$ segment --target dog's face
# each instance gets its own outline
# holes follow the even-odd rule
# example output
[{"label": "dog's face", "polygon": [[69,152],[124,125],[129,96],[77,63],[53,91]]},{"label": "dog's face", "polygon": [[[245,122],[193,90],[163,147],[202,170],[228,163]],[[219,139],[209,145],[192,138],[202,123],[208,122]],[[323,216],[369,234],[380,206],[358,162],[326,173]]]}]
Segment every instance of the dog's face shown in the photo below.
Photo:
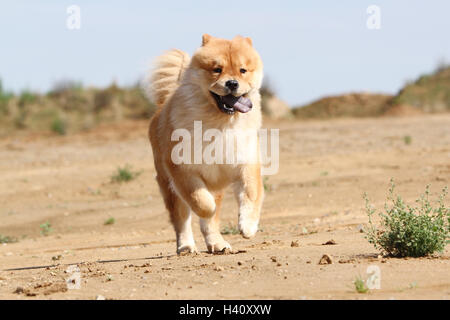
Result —
[{"label": "dog's face", "polygon": [[199,70],[201,86],[214,100],[220,110],[228,114],[233,114],[237,111],[244,113],[251,111],[252,104],[247,95],[253,90],[259,90],[262,80],[262,71],[263,67],[262,62],[257,52],[252,46],[252,42],[250,38],[245,38],[240,36],[236,37],[232,40],[219,39],[205,34],[203,36],[202,47],[198,49],[193,58],[193,66]]}]

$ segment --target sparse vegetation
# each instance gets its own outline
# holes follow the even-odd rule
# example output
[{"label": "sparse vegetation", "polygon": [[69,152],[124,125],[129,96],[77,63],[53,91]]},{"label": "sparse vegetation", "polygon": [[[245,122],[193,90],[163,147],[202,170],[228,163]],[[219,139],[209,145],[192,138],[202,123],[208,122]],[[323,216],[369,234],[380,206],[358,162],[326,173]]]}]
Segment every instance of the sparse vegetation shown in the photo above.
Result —
[{"label": "sparse vegetation", "polygon": [[104,223],[104,225],[111,225],[115,224],[115,218],[113,217],[111,217],[107,219]]},{"label": "sparse vegetation", "polygon": [[142,172],[132,171],[131,166],[127,165],[126,166],[117,168],[117,169],[116,173],[112,175],[111,180],[113,182],[119,183],[131,181],[132,180],[139,176]]},{"label": "sparse vegetation", "polygon": [[61,134],[67,134],[67,127],[72,132],[89,129],[98,124],[115,122],[125,119],[131,119],[150,118],[156,107],[145,97],[139,84],[128,87],[122,88],[113,83],[106,88],[84,88],[80,82],[66,80],[56,82],[52,89],[47,94],[40,94],[25,90],[19,94],[4,91],[2,84],[0,82],[0,135],[6,135],[17,129],[26,129],[34,131],[51,131]]},{"label": "sparse vegetation", "polygon": [[433,73],[420,76],[416,81],[409,83],[404,87],[402,89],[392,101],[392,105],[408,105],[426,112],[437,112],[450,111],[450,66],[441,62]]},{"label": "sparse vegetation", "polygon": [[40,225],[40,229],[41,235],[42,235],[46,236],[50,234],[53,230],[49,221],[46,222]]},{"label": "sparse vegetation", "polygon": [[230,234],[235,235],[240,233],[239,229],[235,226],[231,224],[227,224],[229,225],[224,226],[221,231],[221,234],[226,235]]},{"label": "sparse vegetation", "polygon": [[372,219],[376,211],[369,203],[369,199],[365,193],[364,197],[366,204],[366,209],[369,219],[369,227],[365,231],[367,240],[376,247],[375,248],[384,252],[393,257],[421,257],[430,255],[436,252],[442,252],[449,242],[450,234],[450,208],[444,206],[444,199],[447,194],[447,188],[444,188],[435,207],[429,200],[430,191],[428,185],[424,194],[416,201],[417,206],[413,207],[405,204],[402,198],[394,194],[395,185],[392,179],[389,191],[388,200],[392,205],[385,204],[385,209],[386,213],[380,213],[381,221],[381,228],[376,227]]},{"label": "sparse vegetation", "polygon": [[304,106],[294,107],[293,114],[299,118],[320,118],[324,119],[328,118],[349,117],[372,117],[384,115],[395,115],[425,113],[430,113],[450,111],[450,66],[445,63],[440,63],[434,72],[420,76],[417,80],[406,84],[395,96],[379,94],[361,93],[354,93],[324,97]]},{"label": "sparse vegetation", "polygon": [[269,179],[267,176],[263,178],[263,183],[264,189],[266,192],[270,192],[272,190],[272,186],[270,185],[268,181],[269,181]]},{"label": "sparse vegetation", "polygon": [[60,135],[65,135],[67,132],[67,125],[65,121],[58,117],[54,119],[51,125],[51,130],[56,133]]},{"label": "sparse vegetation", "polygon": [[6,236],[4,236],[0,234],[0,244],[7,243],[11,243],[18,242],[18,239],[14,237]]},{"label": "sparse vegetation", "polygon": [[410,145],[412,142],[412,137],[408,135],[403,137],[405,138],[403,139],[405,144],[408,145]]},{"label": "sparse vegetation", "polygon": [[361,277],[357,277],[354,281],[353,283],[356,291],[359,293],[366,293],[370,290],[369,289],[366,284],[366,283]]}]

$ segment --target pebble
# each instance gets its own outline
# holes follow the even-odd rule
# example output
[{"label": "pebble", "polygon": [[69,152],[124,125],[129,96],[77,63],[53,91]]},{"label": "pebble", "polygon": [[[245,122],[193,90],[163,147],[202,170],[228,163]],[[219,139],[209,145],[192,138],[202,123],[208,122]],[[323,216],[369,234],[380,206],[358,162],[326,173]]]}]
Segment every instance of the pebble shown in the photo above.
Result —
[{"label": "pebble", "polygon": [[318,264],[321,265],[332,264],[332,259],[326,254],[324,254],[321,259],[320,259]]}]

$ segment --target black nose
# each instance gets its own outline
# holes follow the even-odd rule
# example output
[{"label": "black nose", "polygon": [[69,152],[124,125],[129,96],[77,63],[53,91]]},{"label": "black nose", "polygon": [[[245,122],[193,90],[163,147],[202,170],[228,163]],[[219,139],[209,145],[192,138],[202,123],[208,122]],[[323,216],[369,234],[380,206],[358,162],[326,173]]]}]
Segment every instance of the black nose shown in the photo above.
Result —
[{"label": "black nose", "polygon": [[239,86],[239,85],[238,81],[234,80],[230,80],[225,83],[225,86],[231,90],[236,90]]}]

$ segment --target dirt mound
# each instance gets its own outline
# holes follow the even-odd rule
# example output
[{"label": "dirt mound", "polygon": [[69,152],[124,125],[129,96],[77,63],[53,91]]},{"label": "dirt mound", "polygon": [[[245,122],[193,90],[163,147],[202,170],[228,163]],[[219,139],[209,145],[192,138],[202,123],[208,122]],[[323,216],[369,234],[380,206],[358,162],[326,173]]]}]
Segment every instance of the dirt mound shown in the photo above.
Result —
[{"label": "dirt mound", "polygon": [[424,112],[420,109],[409,105],[401,104],[399,105],[395,105],[391,106],[385,111],[383,115],[386,116],[396,116],[400,117],[407,116],[411,116],[422,115]]},{"label": "dirt mound", "polygon": [[299,118],[327,118],[350,117],[370,117],[382,115],[386,109],[386,106],[393,97],[390,95],[364,93],[353,93],[342,95],[322,98],[306,106],[297,108],[293,110],[294,115]]},{"label": "dirt mound", "polygon": [[434,113],[450,111],[450,66],[441,66],[433,73],[420,76],[416,81],[408,84],[402,89],[392,101],[392,105],[409,105],[428,113]]},{"label": "dirt mound", "polygon": [[354,93],[322,98],[308,105],[298,107],[293,110],[293,114],[298,118],[317,118],[322,119],[344,117],[365,117],[388,116],[408,116],[426,113],[431,113],[446,112],[450,111],[450,66],[440,66],[437,70],[430,74],[420,76],[417,80],[408,84],[395,96],[379,94],[359,93]]},{"label": "dirt mound", "polygon": [[263,100],[262,107],[262,112],[269,117],[274,119],[278,119],[289,116],[291,114],[291,110],[287,104],[276,96],[270,96]]}]

